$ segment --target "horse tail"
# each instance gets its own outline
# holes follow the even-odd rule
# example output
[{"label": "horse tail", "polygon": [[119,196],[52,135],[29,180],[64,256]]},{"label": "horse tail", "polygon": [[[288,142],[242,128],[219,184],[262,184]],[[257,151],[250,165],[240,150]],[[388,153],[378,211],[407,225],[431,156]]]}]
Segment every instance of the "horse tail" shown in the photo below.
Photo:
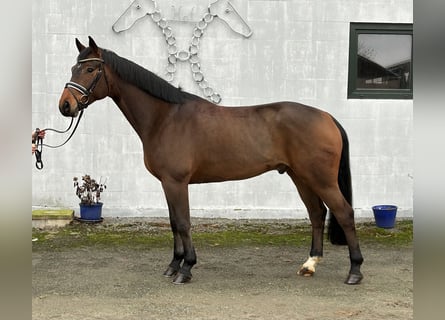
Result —
[{"label": "horse tail", "polygon": [[[339,187],[344,197],[348,203],[352,206],[352,190],[351,179],[349,149],[349,143],[347,135],[344,129],[337,120],[333,118],[334,121],[341,133],[343,147],[342,148],[340,163],[338,175],[338,181]],[[329,215],[328,238],[332,244],[341,245],[347,245],[345,234],[334,215],[330,211]]]}]

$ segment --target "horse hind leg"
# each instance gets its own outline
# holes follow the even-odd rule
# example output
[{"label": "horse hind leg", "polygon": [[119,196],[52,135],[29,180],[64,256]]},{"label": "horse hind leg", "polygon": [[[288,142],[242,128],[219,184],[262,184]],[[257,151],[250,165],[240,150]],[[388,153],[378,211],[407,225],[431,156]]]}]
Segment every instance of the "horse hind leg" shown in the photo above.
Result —
[{"label": "horse hind leg", "polygon": [[351,265],[349,273],[345,283],[352,285],[359,284],[363,278],[360,268],[364,260],[361,253],[358,239],[356,233],[354,216],[354,212],[352,207],[345,199],[338,188],[331,187],[333,188],[326,189],[321,196],[323,200],[337,220],[339,226],[343,229],[348,247]]},{"label": "horse hind leg", "polygon": [[288,172],[293,181],[296,186],[301,198],[307,209],[311,223],[312,229],[312,239],[311,248],[308,259],[306,261],[297,272],[298,275],[307,277],[311,276],[315,273],[315,269],[317,265],[323,257],[323,237],[324,227],[327,210],[322,201],[308,186],[297,180],[295,176],[292,172]]}]

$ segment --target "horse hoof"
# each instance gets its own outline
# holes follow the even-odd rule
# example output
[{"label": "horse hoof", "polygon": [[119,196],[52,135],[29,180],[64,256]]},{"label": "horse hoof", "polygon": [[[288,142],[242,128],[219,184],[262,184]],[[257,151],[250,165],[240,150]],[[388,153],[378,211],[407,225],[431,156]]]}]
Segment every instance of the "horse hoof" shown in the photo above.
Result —
[{"label": "horse hoof", "polygon": [[179,271],[169,266],[165,272],[162,274],[166,277],[170,278],[176,276],[176,275],[178,272]]},{"label": "horse hoof", "polygon": [[349,274],[347,280],[346,278],[345,284],[352,285],[356,285],[360,283],[363,278],[363,275],[361,274]]},{"label": "horse hoof", "polygon": [[298,275],[306,277],[310,277],[313,276],[314,272],[314,271],[307,268],[308,267],[304,267],[300,269],[297,273]]},{"label": "horse hoof", "polygon": [[174,280],[173,279],[173,284],[177,285],[181,285],[191,281],[192,277],[192,275],[186,275],[182,273],[178,273]]}]

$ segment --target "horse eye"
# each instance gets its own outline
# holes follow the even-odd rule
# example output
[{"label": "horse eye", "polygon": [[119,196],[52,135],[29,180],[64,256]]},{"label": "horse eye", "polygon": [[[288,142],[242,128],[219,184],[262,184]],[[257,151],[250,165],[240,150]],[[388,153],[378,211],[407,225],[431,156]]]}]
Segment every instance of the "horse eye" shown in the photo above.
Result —
[{"label": "horse eye", "polygon": [[88,69],[87,67],[87,72],[92,73],[94,70],[94,68],[90,67]]},{"label": "horse eye", "polygon": [[141,9],[141,7],[142,6],[138,5],[137,4],[136,9]]}]

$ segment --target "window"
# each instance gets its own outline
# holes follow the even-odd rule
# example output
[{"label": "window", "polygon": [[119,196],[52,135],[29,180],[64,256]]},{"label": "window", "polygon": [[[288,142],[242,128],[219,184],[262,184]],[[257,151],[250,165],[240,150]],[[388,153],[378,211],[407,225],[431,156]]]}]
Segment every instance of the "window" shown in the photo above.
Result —
[{"label": "window", "polygon": [[355,99],[412,99],[413,95],[412,80],[412,45],[413,39],[412,24],[363,23],[350,23],[350,42],[349,61],[348,84],[348,98]]}]

